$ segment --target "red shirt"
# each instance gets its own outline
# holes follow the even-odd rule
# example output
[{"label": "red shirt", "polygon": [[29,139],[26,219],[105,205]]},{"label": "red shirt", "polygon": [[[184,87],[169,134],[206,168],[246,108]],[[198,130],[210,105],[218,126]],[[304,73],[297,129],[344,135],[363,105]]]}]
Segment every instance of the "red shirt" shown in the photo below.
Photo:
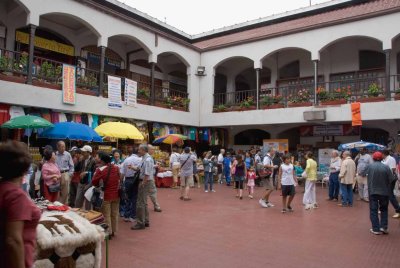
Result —
[{"label": "red shirt", "polygon": [[41,212],[33,203],[22,189],[15,184],[10,182],[0,182],[0,257],[3,267],[11,267],[7,258],[7,252],[5,248],[5,226],[7,222],[24,221],[23,236],[25,255],[25,267],[29,268],[32,267],[34,255],[34,251],[36,242],[36,228],[40,219]]},{"label": "red shirt", "polygon": [[99,186],[100,180],[103,180],[103,183],[106,184],[104,192],[104,200],[107,201],[115,200],[119,198],[119,194],[118,193],[120,178],[120,174],[118,166],[111,164],[111,168],[110,175],[108,181],[107,180],[108,170],[108,166],[104,166],[96,169],[96,171],[92,180],[92,185],[97,186]]}]

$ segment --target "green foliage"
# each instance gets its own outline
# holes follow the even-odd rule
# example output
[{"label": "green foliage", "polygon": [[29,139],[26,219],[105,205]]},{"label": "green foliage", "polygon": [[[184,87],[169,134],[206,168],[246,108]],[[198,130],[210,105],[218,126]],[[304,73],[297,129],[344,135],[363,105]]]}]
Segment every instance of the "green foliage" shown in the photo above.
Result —
[{"label": "green foliage", "polygon": [[369,97],[378,97],[381,93],[381,88],[375,83],[373,83],[368,86],[368,88],[367,93]]}]

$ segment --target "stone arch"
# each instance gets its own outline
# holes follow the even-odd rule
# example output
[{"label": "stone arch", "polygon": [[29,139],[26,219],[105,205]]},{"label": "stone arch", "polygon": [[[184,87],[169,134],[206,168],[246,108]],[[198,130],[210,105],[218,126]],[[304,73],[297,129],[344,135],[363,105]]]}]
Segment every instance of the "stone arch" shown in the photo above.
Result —
[{"label": "stone arch", "polygon": [[248,129],[237,133],[234,137],[234,144],[237,145],[257,145],[262,146],[263,144],[263,140],[266,139],[270,139],[271,136],[270,133],[264,130],[258,129]]}]

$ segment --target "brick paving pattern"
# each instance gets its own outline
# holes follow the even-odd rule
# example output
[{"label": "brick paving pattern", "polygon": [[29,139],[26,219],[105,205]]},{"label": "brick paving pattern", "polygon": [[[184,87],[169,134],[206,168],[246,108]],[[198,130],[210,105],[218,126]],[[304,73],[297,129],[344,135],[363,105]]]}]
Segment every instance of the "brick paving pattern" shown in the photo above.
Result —
[{"label": "brick paving pattern", "polygon": [[[143,231],[130,231],[130,223],[120,222],[120,231],[110,243],[110,268],[133,267],[191,267],[283,267],[287,268],[316,267],[380,267],[398,267],[400,260],[400,220],[389,218],[389,236],[375,236],[369,233],[370,226],[368,204],[357,200],[353,208],[340,208],[335,203],[326,201],[326,188],[317,187],[317,191],[320,208],[306,212],[301,205],[302,194],[298,192],[293,203],[294,213],[281,214],[281,198],[277,192],[273,193],[270,201],[275,204],[275,208],[260,208],[257,198],[251,200],[246,197],[242,200],[236,199],[234,191],[230,188],[218,185],[215,193],[204,193],[202,189],[192,189],[192,201],[186,202],[178,200],[179,190],[160,189],[158,194],[163,213],[156,213],[151,209],[150,219],[151,227]],[[261,196],[263,188],[256,188],[255,198]],[[390,217],[394,213],[393,208],[389,207]],[[103,263],[105,263],[105,254],[103,254]],[[301,193],[302,188],[296,190]]]}]

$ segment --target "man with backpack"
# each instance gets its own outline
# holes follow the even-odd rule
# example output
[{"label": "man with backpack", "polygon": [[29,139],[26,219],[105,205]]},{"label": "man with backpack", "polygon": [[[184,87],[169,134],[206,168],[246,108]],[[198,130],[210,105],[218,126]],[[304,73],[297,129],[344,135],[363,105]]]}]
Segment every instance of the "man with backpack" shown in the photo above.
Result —
[{"label": "man with backpack", "polygon": [[356,177],[358,186],[359,200],[367,202],[369,202],[368,188],[367,177],[366,171],[369,165],[373,163],[373,161],[372,157],[368,154],[366,149],[364,148],[362,149],[361,149],[360,153],[356,158],[355,160],[357,164],[357,173]]}]

